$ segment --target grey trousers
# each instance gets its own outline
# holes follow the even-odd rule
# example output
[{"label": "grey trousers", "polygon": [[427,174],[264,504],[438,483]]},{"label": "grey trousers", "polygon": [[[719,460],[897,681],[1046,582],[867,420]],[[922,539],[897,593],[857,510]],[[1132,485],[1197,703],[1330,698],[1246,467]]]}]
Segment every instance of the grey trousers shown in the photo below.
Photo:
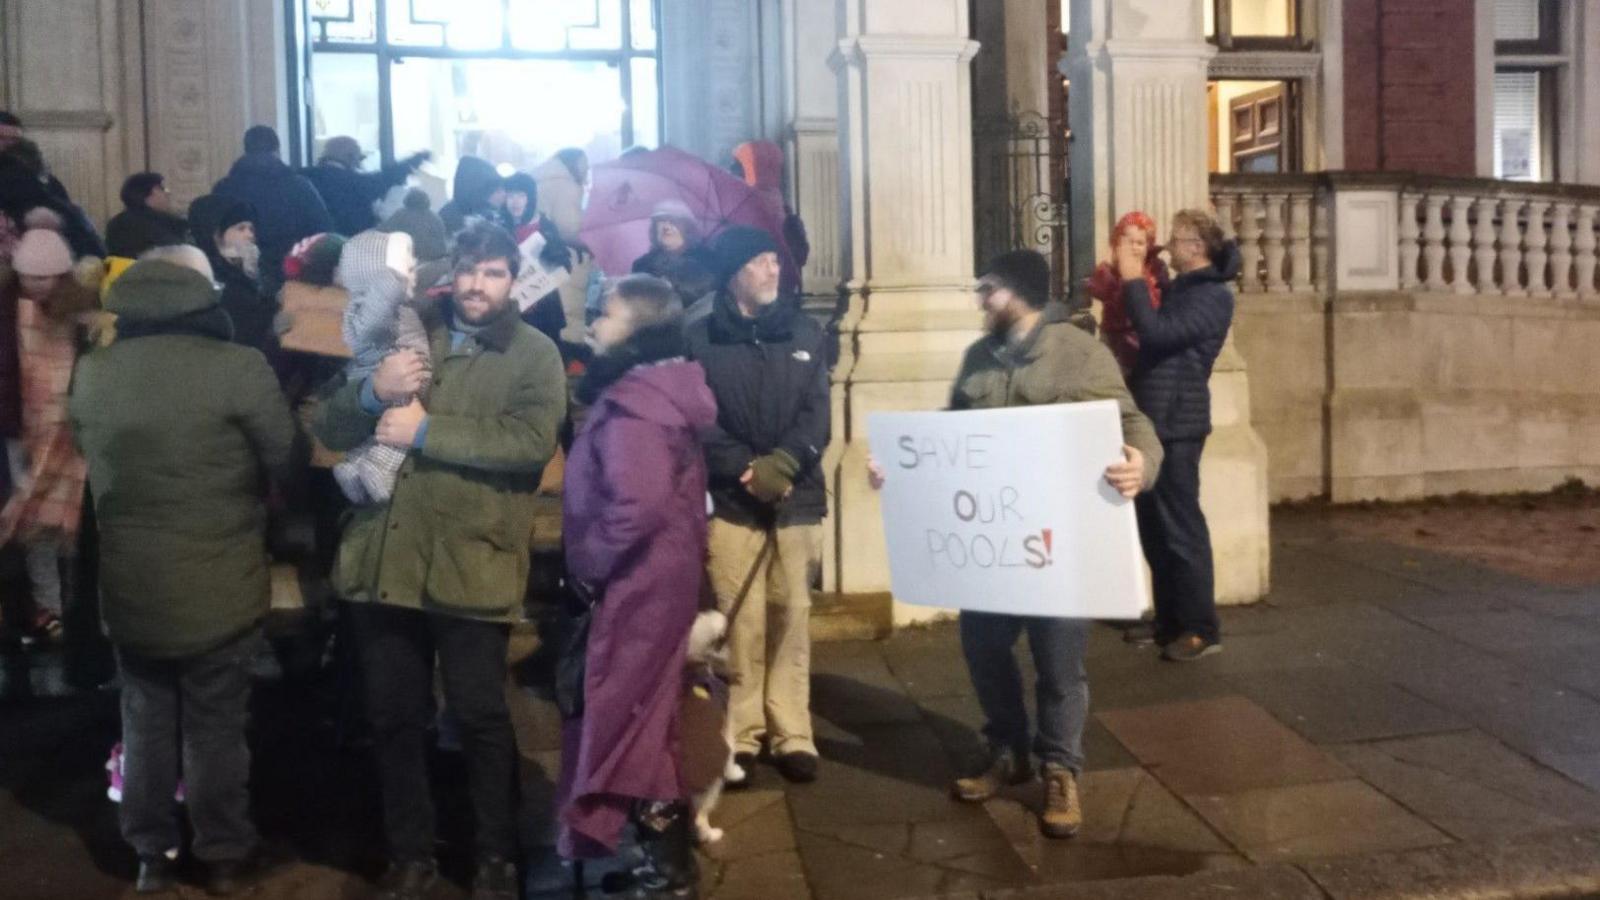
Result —
[{"label": "grey trousers", "polygon": [[250,753],[246,735],[252,686],[250,663],[264,645],[259,629],[218,648],[189,658],[150,660],[117,648],[116,656],[123,683],[121,698],[124,788],[119,816],[123,837],[141,857],[152,857],[180,848],[179,809],[173,797],[181,774],[186,786],[186,804],[193,833],[192,855],[205,862],[244,860],[255,848],[259,839],[250,812],[249,787]]}]

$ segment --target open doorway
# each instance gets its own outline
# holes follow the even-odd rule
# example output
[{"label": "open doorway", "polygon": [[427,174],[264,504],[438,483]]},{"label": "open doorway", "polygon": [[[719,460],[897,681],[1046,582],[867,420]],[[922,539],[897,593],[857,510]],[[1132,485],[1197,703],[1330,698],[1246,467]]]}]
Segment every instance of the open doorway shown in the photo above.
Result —
[{"label": "open doorway", "polygon": [[1212,173],[1283,173],[1300,171],[1300,123],[1298,82],[1291,80],[1217,80],[1208,83],[1208,167]]}]

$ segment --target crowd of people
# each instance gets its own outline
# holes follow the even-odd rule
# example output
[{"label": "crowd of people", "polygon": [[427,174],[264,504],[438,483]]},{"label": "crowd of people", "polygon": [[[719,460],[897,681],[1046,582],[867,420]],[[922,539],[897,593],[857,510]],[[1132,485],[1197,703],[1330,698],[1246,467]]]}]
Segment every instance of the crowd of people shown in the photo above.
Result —
[{"label": "crowd of people", "polygon": [[[782,204],[779,160],[757,141],[735,154],[745,180],[776,203],[782,232],[702,223],[682,204],[662,203],[648,222],[651,250],[591,297],[590,256],[578,238],[589,160],[566,150],[532,172],[503,177],[487,161],[464,157],[438,214],[420,190],[382,220],[375,207],[428,158],[421,153],[371,173],[355,140],[335,137],[311,170],[290,169],[271,128],[253,127],[231,172],[181,216],[158,173],[130,176],[103,244],[12,115],[0,113],[0,430],[6,439],[0,542],[24,559],[30,602],[6,604],[5,626],[36,642],[60,638],[64,606],[90,606],[113,651],[121,693],[121,828],[139,861],[137,892],[171,890],[185,857],[199,861],[212,894],[234,893],[271,867],[249,811],[251,661],[263,652],[276,519],[308,507],[326,539],[316,551],[349,633],[381,791],[388,867],[378,886],[383,898],[424,898],[438,880],[427,749],[436,727],[454,731],[469,779],[477,900],[518,897],[517,753],[505,691],[510,627],[526,615],[536,500],[548,467],[561,457],[563,571],[553,690],[563,715],[558,852],[571,861],[614,855],[631,825],[644,861],[611,886],[639,898],[695,896],[694,841],[713,840],[716,794],[746,785],[764,763],[795,784],[820,777],[810,706],[810,608],[828,504],[822,456],[830,441],[829,335],[800,305],[794,260],[805,258],[804,230]],[[1173,219],[1163,264],[1150,218],[1132,213],[1117,224],[1110,256],[1086,286],[1106,307],[1099,340],[1052,295],[1048,262],[1032,250],[1001,254],[981,272],[976,291],[986,333],[968,350],[949,396],[953,410],[1115,399],[1122,409],[1124,457],[1103,474],[1122,496],[1136,498],[1141,536],[1154,576],[1155,620],[1127,637],[1159,644],[1168,660],[1193,661],[1220,650],[1207,530],[1199,505],[1199,457],[1209,430],[1208,376],[1230,325],[1238,255],[1209,214],[1190,210]],[[985,719],[986,758],[951,787],[958,801],[980,801],[1042,770],[1046,835],[1075,835],[1082,817],[1077,791],[1088,697],[1084,621],[963,612],[961,646]],[[286,350],[304,286],[342,291],[344,360]],[[524,311],[512,294],[525,265],[568,268],[573,277]],[[1030,726],[1013,647],[1025,632],[1037,667],[1038,720]],[[192,834],[185,854],[177,794]],[[537,261],[523,247],[542,234]]]}]

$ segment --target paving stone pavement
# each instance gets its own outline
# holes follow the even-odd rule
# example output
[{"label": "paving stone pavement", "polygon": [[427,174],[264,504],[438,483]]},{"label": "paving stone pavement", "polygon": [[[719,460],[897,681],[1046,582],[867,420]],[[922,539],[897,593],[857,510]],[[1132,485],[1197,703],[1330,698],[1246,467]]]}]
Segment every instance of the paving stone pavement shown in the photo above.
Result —
[{"label": "paving stone pavement", "polygon": [[[982,722],[951,625],[906,631],[886,641],[819,645],[814,654],[814,707],[824,764],[817,784],[787,787],[769,768],[758,772],[755,792],[732,796],[713,819],[729,827],[725,842],[706,851],[706,894],[715,900],[797,897],[837,900],[943,895],[977,897],[1162,896],[1361,896],[1358,886],[1382,881],[1367,859],[1390,859],[1397,884],[1435,870],[1454,852],[1485,858],[1477,848],[1600,827],[1600,611],[1600,590],[1551,589],[1389,545],[1336,540],[1312,518],[1280,514],[1275,520],[1274,593],[1257,607],[1223,611],[1226,652],[1193,665],[1173,665],[1123,643],[1113,627],[1096,627],[1087,656],[1092,698],[1082,790],[1087,823],[1074,841],[1048,841],[1038,830],[1039,785],[1020,786],[978,807],[953,803],[946,792],[947,779],[982,754],[975,728]],[[1018,652],[1025,676],[1032,677],[1026,652]]]},{"label": "paving stone pavement", "polygon": [[[1264,604],[1223,611],[1225,652],[1192,665],[1163,664],[1153,651],[1126,645],[1112,626],[1095,626],[1087,655],[1092,698],[1081,787],[1087,821],[1076,840],[1046,840],[1036,825],[1042,787],[1021,785],[982,805],[956,804],[947,793],[949,779],[980,757],[980,717],[951,624],[904,631],[885,641],[818,644],[814,652],[813,704],[823,767],[813,785],[787,786],[768,765],[758,768],[752,789],[728,793],[712,818],[726,837],[703,850],[703,895],[714,900],[884,900],[931,897],[1004,900],[1184,897],[1401,897],[1420,884],[1442,897],[1496,888],[1482,896],[1517,896],[1517,884],[1575,895],[1600,884],[1562,868],[1589,859],[1600,877],[1600,589],[1552,589],[1394,546],[1336,539],[1309,514],[1275,515],[1273,592]],[[90,741],[49,704],[0,715],[0,859],[34,859],[4,896],[56,896],[41,886],[74,883],[73,897],[120,897],[130,866],[119,850],[94,768],[114,730],[102,701]],[[258,725],[276,748],[261,755],[277,802],[263,804],[264,832],[285,836],[307,860],[263,897],[360,897],[379,863],[371,770],[359,755],[333,755],[282,735],[293,717]],[[557,716],[536,686],[511,690],[523,767],[523,824],[530,898],[573,897],[573,872],[554,857],[550,799],[559,767]],[[461,822],[460,773],[444,765],[441,819]],[[462,896],[459,863],[443,896]],[[586,871],[592,895],[605,866]]]}]

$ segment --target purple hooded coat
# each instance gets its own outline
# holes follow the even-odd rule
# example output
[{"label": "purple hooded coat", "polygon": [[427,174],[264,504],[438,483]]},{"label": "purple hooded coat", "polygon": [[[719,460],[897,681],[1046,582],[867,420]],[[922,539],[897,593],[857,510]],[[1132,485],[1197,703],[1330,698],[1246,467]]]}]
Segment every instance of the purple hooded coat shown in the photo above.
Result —
[{"label": "purple hooded coat", "polygon": [[714,424],[717,409],[700,364],[676,360],[634,367],[599,395],[569,454],[562,496],[568,574],[600,589],[587,646],[584,715],[564,725],[562,774],[557,797],[561,827],[558,850],[567,858],[611,855],[636,799],[673,800],[686,797],[680,779],[676,728],[688,632],[696,615],[706,550],[706,470],[698,434]]}]

